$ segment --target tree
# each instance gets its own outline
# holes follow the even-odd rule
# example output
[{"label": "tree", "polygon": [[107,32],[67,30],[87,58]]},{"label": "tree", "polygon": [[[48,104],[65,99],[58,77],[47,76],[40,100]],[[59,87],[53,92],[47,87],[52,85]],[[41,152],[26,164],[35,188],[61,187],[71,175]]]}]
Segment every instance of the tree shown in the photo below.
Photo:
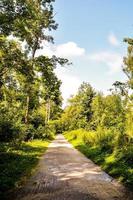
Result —
[{"label": "tree", "polygon": [[128,42],[128,48],[127,57],[124,57],[124,63],[123,70],[127,76],[128,78],[128,82],[129,88],[133,89],[133,39],[129,38],[124,39],[124,40],[127,44]]},{"label": "tree", "polygon": [[93,98],[93,100],[91,104],[91,108],[93,115],[92,113],[91,124],[91,128],[94,130],[96,130],[98,126],[103,126],[103,116],[104,116],[103,114],[105,109],[105,105],[104,98],[103,94],[99,93]]},{"label": "tree", "polygon": [[95,91],[94,90],[89,83],[82,83],[78,90],[78,93],[70,98],[68,103],[69,103],[64,112],[62,116],[62,120],[64,124],[66,130],[67,128],[71,130],[79,128],[84,128],[90,124],[91,116],[92,118],[92,113],[91,104],[93,99],[95,95]]},{"label": "tree", "polygon": [[78,95],[80,100],[80,102],[82,106],[82,114],[86,119],[87,122],[89,122],[91,118],[92,114],[91,105],[93,99],[95,95],[95,92],[91,85],[88,83],[83,82],[80,87],[78,91]]},{"label": "tree", "polygon": [[17,73],[21,71],[22,73],[22,70],[26,64],[26,56],[22,51],[20,44],[20,43],[17,42],[13,40],[10,40],[3,36],[0,36],[0,89],[1,99],[2,97],[2,90],[1,92],[2,87],[6,81],[6,80],[10,73],[10,76],[12,71],[17,72]]},{"label": "tree", "polygon": [[[58,78],[54,75],[53,68],[50,73],[50,68],[48,69],[47,65],[52,65],[55,67],[57,63],[61,64],[67,63],[67,59],[56,58],[55,56],[51,59],[49,59],[44,56],[40,56],[40,60],[38,57],[38,60],[35,58],[37,50],[41,48],[42,41],[53,42],[53,37],[45,34],[47,30],[51,31],[57,29],[57,25],[54,19],[54,13],[52,4],[55,0],[37,0],[33,1],[25,0],[18,0],[10,2],[6,0],[2,0],[1,3],[2,10],[0,14],[2,20],[1,25],[0,32],[5,36],[13,35],[21,41],[25,43],[24,53],[26,54],[27,59],[22,69],[26,76],[25,83],[25,92],[27,97],[25,104],[25,123],[28,123],[28,117],[30,112],[30,108],[33,101],[33,92],[35,85],[36,73],[41,73],[45,80],[45,86],[47,89],[47,95],[53,95],[50,92],[52,85],[52,76],[58,83],[58,91],[60,86],[60,82],[56,79]],[[42,68],[37,66],[38,64],[43,66]],[[16,67],[13,64],[12,67]],[[48,71],[46,75],[46,70]],[[48,79],[47,76],[49,72]],[[51,89],[54,90],[55,88]],[[44,71],[45,68],[45,73]],[[49,85],[49,90],[48,88]],[[58,96],[60,95],[55,95]],[[57,102],[57,97],[56,100]]]},{"label": "tree", "polygon": [[[32,125],[32,121],[36,121],[32,118],[41,117],[40,124],[47,118],[47,122],[51,119],[56,119],[61,111],[61,102],[62,100],[60,90],[61,81],[57,77],[54,71],[57,65],[63,65],[68,63],[68,59],[58,58],[55,56],[49,58],[43,55],[37,57],[36,53],[42,46],[42,42],[53,42],[53,37],[45,33],[50,33],[51,30],[57,30],[57,25],[54,19],[54,15],[53,4],[54,0],[21,0],[0,0],[0,7],[2,8],[0,12],[0,35],[1,33],[0,42],[0,60],[1,64],[0,69],[0,109],[3,110],[1,113],[5,112],[7,116],[11,113],[18,113],[19,117],[14,119],[14,121],[18,122],[18,118],[21,124],[26,123],[26,129]],[[40,107],[47,108],[44,115],[39,116],[38,111],[39,113]],[[0,118],[3,118],[4,115],[1,115]]]}]

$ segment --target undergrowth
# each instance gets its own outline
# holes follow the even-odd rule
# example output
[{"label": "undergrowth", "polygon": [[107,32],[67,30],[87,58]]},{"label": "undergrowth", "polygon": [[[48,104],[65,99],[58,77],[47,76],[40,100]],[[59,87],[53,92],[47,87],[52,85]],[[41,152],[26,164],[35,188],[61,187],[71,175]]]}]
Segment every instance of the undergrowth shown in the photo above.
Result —
[{"label": "undergrowth", "polygon": [[101,168],[107,172],[112,176],[116,178],[130,187],[133,185],[133,165],[132,167],[133,159],[133,147],[131,143],[129,143],[126,145],[120,145],[118,141],[118,136],[116,139],[115,134],[116,133],[113,133],[109,130],[103,130],[103,133],[98,131],[86,131],[82,129],[77,129],[79,130],[69,131],[64,133],[65,136],[67,140],[73,144],[73,146],[83,153],[84,155],[92,160],[97,164],[101,166]]},{"label": "undergrowth", "polygon": [[0,198],[5,199],[12,190],[21,186],[33,172],[37,163],[38,163],[40,157],[44,152],[47,148],[49,142],[48,140],[42,141],[44,140],[35,140],[27,142],[23,142],[19,147],[15,148],[9,143],[1,143],[0,146]]}]

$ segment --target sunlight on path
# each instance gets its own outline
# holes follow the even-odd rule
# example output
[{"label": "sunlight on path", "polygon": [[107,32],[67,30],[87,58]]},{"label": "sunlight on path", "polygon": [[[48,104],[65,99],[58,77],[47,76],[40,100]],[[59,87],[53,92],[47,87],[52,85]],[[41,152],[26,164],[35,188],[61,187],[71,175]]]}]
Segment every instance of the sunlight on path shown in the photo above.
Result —
[{"label": "sunlight on path", "polygon": [[130,200],[132,199],[131,195],[127,194],[126,189],[115,181],[109,175],[104,172],[96,165],[75,149],[73,148],[71,144],[67,142],[63,135],[58,135],[54,141],[50,144],[48,149],[45,154],[42,158],[39,165],[37,173],[31,178],[25,187],[20,190],[16,200],[117,200]]}]

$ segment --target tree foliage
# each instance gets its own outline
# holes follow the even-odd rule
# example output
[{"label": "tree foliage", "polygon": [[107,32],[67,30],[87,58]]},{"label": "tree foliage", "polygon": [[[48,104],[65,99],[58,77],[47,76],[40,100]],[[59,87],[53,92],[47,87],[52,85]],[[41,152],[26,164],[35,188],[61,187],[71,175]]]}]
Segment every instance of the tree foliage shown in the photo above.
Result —
[{"label": "tree foliage", "polygon": [[[36,56],[36,52],[42,47],[42,43],[50,42],[54,41],[53,37],[49,34],[51,30],[56,30],[58,26],[54,19],[53,0],[12,0],[1,0],[0,5],[1,9],[0,14],[0,82],[0,119],[3,119],[6,115],[5,122],[1,120],[0,136],[1,140],[7,140],[6,134],[8,134],[8,141],[13,138],[9,132],[18,134],[23,133],[24,135],[23,139],[27,137],[29,139],[34,137],[34,135],[39,136],[39,130],[44,131],[50,120],[60,117],[62,100],[60,91],[61,81],[57,77],[54,71],[57,65],[65,65],[69,60],[54,56],[50,58],[44,55]],[[4,132],[4,129],[6,122],[9,121]],[[43,108],[44,112],[39,112]],[[16,126],[18,127],[16,132]],[[14,137],[15,138],[21,138],[19,137]]]}]

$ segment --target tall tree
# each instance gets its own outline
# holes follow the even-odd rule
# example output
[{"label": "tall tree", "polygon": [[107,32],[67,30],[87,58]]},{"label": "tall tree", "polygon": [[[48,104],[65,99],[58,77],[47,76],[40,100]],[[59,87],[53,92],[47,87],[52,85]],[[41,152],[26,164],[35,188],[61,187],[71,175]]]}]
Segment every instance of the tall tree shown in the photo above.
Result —
[{"label": "tall tree", "polygon": [[82,105],[82,114],[86,119],[88,123],[89,121],[90,120],[92,115],[91,104],[93,99],[95,95],[95,92],[91,85],[88,83],[83,82],[80,87],[78,91],[78,95],[81,103]]},{"label": "tall tree", "polygon": [[[57,63],[62,64],[67,63],[67,60],[54,57],[49,61],[45,56],[41,56],[39,62],[42,62],[42,68],[37,69],[37,63],[35,58],[37,50],[41,48],[42,42],[53,42],[53,36],[46,34],[46,32],[57,29],[57,25],[54,19],[53,4],[54,0],[17,0],[15,1],[1,0],[0,5],[2,8],[0,15],[1,19],[1,24],[0,31],[4,36],[8,36],[12,35],[17,38],[21,41],[25,43],[25,48],[23,48],[27,58],[25,65],[22,72],[26,74],[25,85],[25,92],[27,96],[25,104],[25,123],[28,123],[28,117],[30,110],[31,101],[33,101],[32,96],[34,88],[36,76],[36,73],[40,73],[44,77],[45,81],[45,86],[49,95],[53,95],[50,92],[52,85],[52,79],[53,69],[52,69],[50,78],[44,75],[44,68],[50,71],[46,66],[50,65],[54,63],[55,67]],[[60,84],[57,84],[59,89]],[[55,75],[53,76],[57,79]],[[49,85],[49,91],[48,89]],[[50,77],[50,72],[49,75]]]},{"label": "tall tree", "polygon": [[128,42],[128,48],[127,57],[124,57],[124,63],[123,70],[127,76],[128,78],[128,84],[131,89],[133,89],[133,39],[129,38],[124,39],[124,40],[127,44]]}]

